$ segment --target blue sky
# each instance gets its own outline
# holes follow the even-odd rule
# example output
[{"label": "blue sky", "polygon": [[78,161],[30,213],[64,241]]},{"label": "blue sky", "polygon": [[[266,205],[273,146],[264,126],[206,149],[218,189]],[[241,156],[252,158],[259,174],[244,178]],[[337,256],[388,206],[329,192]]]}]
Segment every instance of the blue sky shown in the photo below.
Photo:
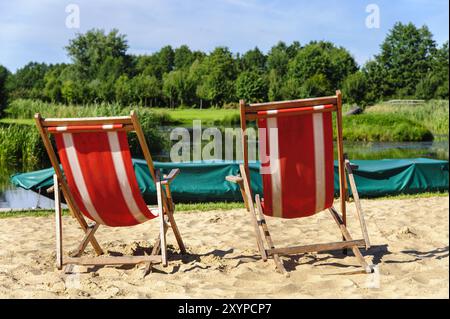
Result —
[{"label": "blue sky", "polygon": [[[79,32],[84,32],[94,27],[108,30],[115,28],[127,35],[131,53],[137,54],[152,53],[168,43],[174,47],[185,44],[196,50],[210,51],[217,46],[227,46],[234,52],[243,52],[256,46],[266,52],[279,40],[289,43],[297,39],[302,45],[312,40],[328,40],[345,47],[351,52],[358,62],[362,64],[379,52],[379,47],[386,34],[396,21],[411,22],[417,25],[427,24],[439,45],[449,39],[449,4],[447,0],[345,0],[314,1],[276,0],[132,0],[128,1],[110,0],[72,0],[68,1],[54,0],[18,0],[12,1],[0,0],[0,63],[13,71],[31,61],[52,63],[61,62],[70,62],[63,47]],[[68,4],[77,4],[80,10],[80,29],[67,28],[65,22],[68,14],[65,10]],[[367,28],[365,23],[367,15],[366,6],[372,3],[378,5],[380,12],[380,28]]]}]

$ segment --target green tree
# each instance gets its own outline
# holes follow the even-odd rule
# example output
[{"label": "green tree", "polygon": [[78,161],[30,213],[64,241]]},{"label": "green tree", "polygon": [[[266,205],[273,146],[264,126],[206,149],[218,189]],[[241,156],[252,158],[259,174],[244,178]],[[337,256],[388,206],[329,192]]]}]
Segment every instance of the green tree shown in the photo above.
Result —
[{"label": "green tree", "polygon": [[46,73],[50,68],[47,64],[43,63],[30,62],[22,68],[18,69],[15,74],[11,76],[8,82],[8,86],[10,93],[11,98],[35,98],[39,99],[43,98],[43,90],[45,86],[45,82],[44,78]]},{"label": "green tree", "polygon": [[365,106],[367,102],[366,100],[367,90],[367,81],[365,73],[361,71],[359,71],[349,75],[344,81],[342,87],[343,95],[346,103],[355,104],[359,104]]},{"label": "green tree", "polygon": [[[299,95],[300,98],[314,97],[318,97],[328,95],[330,95],[332,90],[333,90],[332,85],[327,76],[320,74],[315,74],[304,82],[300,88]],[[296,97],[291,97],[294,98]]]},{"label": "green tree", "polygon": [[195,56],[192,51],[191,51],[187,45],[183,45],[178,48],[174,50],[174,69],[177,70],[182,69],[189,68],[195,60]]},{"label": "green tree", "polygon": [[115,101],[123,105],[128,105],[132,103],[133,99],[132,84],[128,76],[126,75],[121,75],[115,82],[114,86],[115,96]]},{"label": "green tree", "polygon": [[90,80],[99,79],[106,80],[113,72],[113,77],[117,78],[119,74],[126,73],[131,64],[131,57],[126,54],[128,47],[125,35],[119,34],[118,30],[114,29],[107,34],[103,30],[93,29],[83,34],[78,34],[77,37],[69,41],[69,45],[65,47],[69,56],[72,60],[76,70],[83,79]]},{"label": "green tree", "polygon": [[224,47],[218,47],[208,56],[202,61],[200,69],[202,74],[200,86],[196,90],[198,96],[202,99],[209,101],[214,105],[221,105],[227,102],[233,101],[235,96],[234,83],[237,76],[237,69],[236,62],[228,48]]},{"label": "green tree", "polygon": [[236,81],[236,94],[238,99],[244,99],[249,102],[261,102],[267,99],[267,87],[266,82],[263,76],[259,72],[255,71],[247,71],[241,73],[238,77]]},{"label": "green tree", "polygon": [[4,66],[0,65],[0,116],[2,116],[3,110],[7,103],[7,89],[6,85],[7,81],[8,78],[11,74],[8,69],[7,70]]},{"label": "green tree", "polygon": [[272,47],[267,56],[267,68],[270,70],[275,70],[278,76],[284,76],[287,72],[289,60],[289,56],[287,52],[287,45],[283,42],[279,42],[278,44]]},{"label": "green tree", "polygon": [[144,105],[148,105],[153,106],[156,104],[156,100],[161,97],[161,82],[154,76],[150,76],[142,74],[133,78],[131,82],[132,89],[134,100],[139,101],[139,104]]},{"label": "green tree", "polygon": [[382,97],[390,96],[407,97],[414,96],[419,81],[424,78],[431,68],[432,64],[433,56],[436,50],[436,45],[428,28],[425,26],[418,28],[413,23],[403,24],[399,22],[395,24],[388,34],[381,46],[381,53],[375,59],[376,63],[379,64],[379,69],[385,69],[387,73],[383,75],[384,87],[389,87],[386,91],[382,92]]},{"label": "green tree", "polygon": [[170,45],[162,48],[157,54],[159,61],[160,70],[162,71],[162,74],[167,73],[173,70],[174,66],[174,62],[175,54],[173,49]]},{"label": "green tree", "polygon": [[357,71],[357,65],[354,59],[347,50],[341,47],[337,47],[333,44],[329,42],[311,42],[300,50],[297,54],[289,63],[288,77],[296,79],[300,87],[304,82],[315,75],[321,74],[331,83],[331,90],[340,88],[343,81],[348,75]]},{"label": "green tree", "polygon": [[256,70],[262,72],[265,70],[266,64],[266,56],[260,51],[258,47],[256,47],[252,50],[250,50],[245,53],[241,58],[241,67],[243,71]]}]

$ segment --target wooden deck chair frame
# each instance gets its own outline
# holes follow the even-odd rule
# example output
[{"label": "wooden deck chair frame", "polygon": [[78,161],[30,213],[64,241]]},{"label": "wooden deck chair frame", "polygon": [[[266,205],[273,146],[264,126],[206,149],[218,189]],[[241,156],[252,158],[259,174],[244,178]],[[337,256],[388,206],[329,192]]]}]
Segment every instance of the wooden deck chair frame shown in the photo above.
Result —
[{"label": "wooden deck chair frame", "polygon": [[[106,265],[145,264],[144,275],[151,271],[152,264],[161,263],[165,268],[168,264],[167,255],[166,233],[169,227],[172,229],[180,250],[184,254],[186,250],[180,233],[173,216],[175,208],[170,189],[170,184],[179,172],[179,169],[173,169],[168,175],[161,178],[159,173],[155,171],[151,155],[136,114],[133,110],[129,116],[112,117],[78,118],[42,118],[38,112],[35,116],[35,121],[52,165],[55,171],[53,188],[55,199],[56,235],[56,265],[59,270],[65,265],[65,272],[71,272],[73,265],[97,266]],[[151,175],[156,185],[159,216],[160,222],[159,233],[150,255],[142,256],[103,256],[103,251],[94,235],[100,225],[94,222],[88,224],[77,204],[60,167],[57,156],[49,137],[49,127],[79,125],[83,126],[96,125],[108,125],[112,128],[106,131],[120,131],[135,132]],[[65,199],[71,214],[78,222],[85,234],[78,247],[71,257],[63,255],[62,225],[61,214],[61,191]],[[94,249],[98,257],[83,257],[82,255],[89,242]],[[121,124],[119,129],[110,124]],[[79,132],[91,132],[87,129]]]},{"label": "wooden deck chair frame", "polygon": [[[335,96],[266,103],[248,104],[243,100],[240,101],[240,118],[241,122],[244,164],[240,166],[241,176],[227,176],[226,180],[239,185],[246,209],[250,214],[254,230],[256,235],[257,247],[261,256],[264,261],[272,257],[279,272],[288,275],[279,256],[311,252],[343,250],[345,254],[350,247],[365,272],[372,273],[372,266],[367,263],[359,250],[360,246],[370,247],[369,238],[352,170],[356,167],[350,163],[343,151],[342,114],[342,97],[340,91],[336,91]],[[337,242],[280,248],[275,248],[263,212],[260,198],[257,194],[253,200],[251,189],[248,161],[248,143],[246,131],[247,121],[257,121],[259,111],[286,109],[298,108],[297,114],[307,114],[325,112],[336,112],[337,147],[338,153],[340,194],[340,215],[333,206],[328,209],[342,234],[343,241]],[[347,176],[348,177],[362,233],[363,239],[354,240],[347,229],[346,201],[348,201]],[[327,105],[334,105],[329,109],[312,109],[311,106]],[[266,117],[277,116],[275,112],[267,112]]]}]

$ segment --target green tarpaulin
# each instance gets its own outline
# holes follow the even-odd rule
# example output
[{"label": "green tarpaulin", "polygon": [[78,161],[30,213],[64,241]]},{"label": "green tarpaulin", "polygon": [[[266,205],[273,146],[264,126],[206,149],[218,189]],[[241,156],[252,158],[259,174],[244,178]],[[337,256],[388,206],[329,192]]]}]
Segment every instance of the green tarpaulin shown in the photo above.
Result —
[{"label": "green tarpaulin", "polygon": [[[435,191],[447,191],[449,184],[449,172],[448,161],[443,161],[420,158],[417,159],[381,160],[356,160],[351,162],[359,166],[354,172],[356,182],[360,197],[372,197],[401,194],[410,194]],[[181,172],[172,184],[173,198],[177,202],[242,201],[239,187],[235,184],[225,181],[226,175],[238,175],[240,162],[217,162],[169,163],[155,162],[155,169],[161,169],[163,173],[167,173],[173,168],[180,168]],[[11,182],[16,186],[35,191],[50,187],[53,183],[53,168],[28,173],[18,174],[11,177]],[[140,189],[147,203],[154,204],[156,199],[155,188],[144,160],[134,159],[133,163]],[[256,162],[250,164],[251,177],[253,191],[262,195],[262,181],[259,172],[260,164]],[[339,191],[337,162],[335,162],[335,194]]]}]

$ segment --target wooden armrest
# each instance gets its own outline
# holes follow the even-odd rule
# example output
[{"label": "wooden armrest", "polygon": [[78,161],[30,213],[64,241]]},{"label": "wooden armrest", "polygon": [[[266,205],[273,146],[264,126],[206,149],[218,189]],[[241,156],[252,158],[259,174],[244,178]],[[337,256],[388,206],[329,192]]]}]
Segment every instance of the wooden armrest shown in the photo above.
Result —
[{"label": "wooden armrest", "polygon": [[226,176],[226,178],[225,179],[230,182],[235,183],[239,183],[243,181],[243,178],[238,176],[234,176],[230,175],[232,176]]},{"label": "wooden armrest", "polygon": [[174,169],[172,169],[168,175],[164,175],[163,178],[164,179],[160,182],[164,183],[162,184],[167,183],[171,183],[176,176],[180,173],[180,169],[178,168]]}]

